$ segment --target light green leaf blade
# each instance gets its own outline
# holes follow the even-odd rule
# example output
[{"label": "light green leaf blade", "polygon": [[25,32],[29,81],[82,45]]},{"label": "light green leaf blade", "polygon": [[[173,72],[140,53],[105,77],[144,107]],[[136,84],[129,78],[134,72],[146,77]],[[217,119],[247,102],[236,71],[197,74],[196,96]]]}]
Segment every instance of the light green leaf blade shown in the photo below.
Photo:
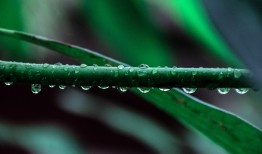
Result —
[{"label": "light green leaf blade", "polygon": [[234,67],[243,66],[242,63],[232,51],[212,23],[204,9],[200,1],[196,0],[167,0],[164,2],[156,0],[156,4],[164,8],[170,15],[174,20],[178,20],[182,25],[185,30],[206,47],[209,53],[210,53],[218,59],[224,62],[228,65]]},{"label": "light green leaf blade", "polygon": [[[224,148],[231,153],[238,153],[242,154],[251,153],[262,153],[262,147],[261,145],[262,141],[262,134],[261,130],[250,124],[246,121],[230,113],[208,104],[194,98],[178,90],[167,92],[162,92],[158,90],[152,90],[147,94],[142,94],[136,90],[132,90],[136,93],[172,116],[176,118],[188,126],[193,128],[199,131]],[[115,60],[109,58],[93,52],[89,50],[78,47],[65,44],[56,41],[34,36],[34,35],[2,29],[0,29],[0,35],[4,35],[29,42],[49,48],[55,50],[84,62],[88,64],[97,64],[102,65],[106,63],[110,63],[116,65],[121,64]]]}]

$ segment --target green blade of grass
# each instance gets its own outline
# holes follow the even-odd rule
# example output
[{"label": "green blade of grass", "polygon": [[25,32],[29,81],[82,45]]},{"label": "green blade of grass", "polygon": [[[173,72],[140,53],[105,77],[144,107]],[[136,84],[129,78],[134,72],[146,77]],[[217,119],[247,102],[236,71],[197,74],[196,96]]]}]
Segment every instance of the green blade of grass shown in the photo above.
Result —
[{"label": "green blade of grass", "polygon": [[[136,90],[132,91],[136,93],[169,114],[173,117],[178,119],[186,125],[199,131],[224,148],[231,153],[238,153],[242,154],[251,153],[262,153],[262,131],[246,121],[235,115],[213,106],[192,97],[178,90],[170,92],[161,92],[157,90],[153,90],[146,94],[142,94]],[[26,41],[52,49],[64,54],[70,56],[88,64],[93,64],[95,63],[101,65],[108,63],[116,65],[121,64],[115,60],[109,58],[93,52],[89,50],[78,47],[65,44],[44,38],[38,37],[24,33],[2,29],[0,29],[0,35],[3,35]]]},{"label": "green blade of grass", "polygon": [[209,50],[207,51],[218,59],[233,67],[243,66],[243,64],[242,63],[232,51],[226,43],[222,37],[216,29],[210,20],[201,3],[201,1],[195,0],[178,0],[176,1],[172,0],[168,0],[163,3],[160,1],[154,1],[160,6],[164,7],[167,12],[176,20],[178,19],[181,23],[184,29],[189,33],[198,41],[204,45]]}]

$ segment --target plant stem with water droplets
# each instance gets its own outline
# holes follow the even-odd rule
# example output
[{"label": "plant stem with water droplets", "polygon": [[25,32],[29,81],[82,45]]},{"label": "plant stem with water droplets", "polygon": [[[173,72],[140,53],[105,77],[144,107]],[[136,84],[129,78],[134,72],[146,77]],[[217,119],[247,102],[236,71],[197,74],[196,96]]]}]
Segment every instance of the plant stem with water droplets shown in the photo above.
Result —
[{"label": "plant stem with water droplets", "polygon": [[129,87],[154,87],[158,88],[165,87],[176,87],[180,88],[184,87],[191,88],[208,88],[212,89],[221,87],[226,88],[257,88],[249,81],[252,81],[249,71],[243,69],[221,68],[186,68],[148,67],[127,67],[121,66],[117,67],[99,66],[95,65],[91,66],[82,65],[78,66],[74,65],[42,64],[37,64],[13,62],[0,61],[0,82],[10,82],[49,85],[65,85],[88,86],[106,86]]}]

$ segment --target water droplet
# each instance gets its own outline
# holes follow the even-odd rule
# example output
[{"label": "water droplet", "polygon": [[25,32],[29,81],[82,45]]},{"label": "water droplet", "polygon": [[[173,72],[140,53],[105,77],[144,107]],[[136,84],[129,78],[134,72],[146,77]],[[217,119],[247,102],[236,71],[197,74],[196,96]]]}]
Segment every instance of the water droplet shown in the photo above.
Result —
[{"label": "water droplet", "polygon": [[37,94],[41,91],[41,84],[33,84],[32,83],[31,88],[32,93]]},{"label": "water droplet", "polygon": [[170,71],[172,75],[176,75],[177,74],[176,69],[177,67],[174,66],[171,71]]},{"label": "water droplet", "polygon": [[81,64],[80,67],[83,68],[87,67],[87,65],[85,64]]},{"label": "water droplet", "polygon": [[55,63],[55,65],[59,65],[59,66],[63,64],[59,62],[57,63]]},{"label": "water droplet", "polygon": [[93,70],[96,71],[98,66],[97,64],[93,64]]},{"label": "water droplet", "polygon": [[233,69],[229,67],[228,70],[229,72],[233,71]]},{"label": "water droplet", "polygon": [[195,92],[196,92],[197,88],[182,88],[185,93],[191,94]]},{"label": "water droplet", "polygon": [[49,85],[50,88],[54,88],[56,86],[54,85]]},{"label": "water droplet", "polygon": [[109,64],[105,64],[106,67],[113,67]]},{"label": "water droplet", "polygon": [[118,69],[123,69],[124,67],[124,65],[118,65]]},{"label": "water droplet", "polygon": [[240,70],[236,69],[238,70],[235,70],[234,75],[235,78],[239,78],[241,75],[241,74]]},{"label": "water droplet", "polygon": [[149,92],[151,88],[143,87],[139,87],[137,88],[140,92],[144,93],[148,93]]},{"label": "water droplet", "polygon": [[85,91],[90,89],[92,87],[90,86],[81,86],[82,89],[85,90]]},{"label": "water droplet", "polygon": [[144,69],[149,68],[149,66],[145,64],[141,64],[140,63],[139,68]]},{"label": "water droplet", "polygon": [[64,85],[59,85],[59,89],[63,89],[62,90],[66,88],[66,86]]},{"label": "water droplet", "polygon": [[45,68],[47,68],[49,65],[50,64],[44,63],[43,66]]},{"label": "water droplet", "polygon": [[108,86],[97,86],[101,89],[108,89],[110,87]]},{"label": "water droplet", "polygon": [[249,90],[249,88],[238,88],[234,90],[239,94],[244,94],[248,92]]},{"label": "water droplet", "polygon": [[4,84],[8,86],[12,85],[14,83],[12,82],[5,82]]},{"label": "water droplet", "polygon": [[157,69],[153,69],[152,71],[152,75],[154,75],[158,73]]},{"label": "water droplet", "polygon": [[219,88],[217,89],[220,94],[227,94],[230,90],[230,88]]},{"label": "water droplet", "polygon": [[127,91],[127,87],[118,87],[117,90],[118,88],[119,92],[123,93]]},{"label": "water droplet", "polygon": [[134,68],[130,68],[129,71],[130,73],[134,72]]},{"label": "water droplet", "polygon": [[166,92],[170,90],[170,88],[160,88],[158,89],[164,92]]}]

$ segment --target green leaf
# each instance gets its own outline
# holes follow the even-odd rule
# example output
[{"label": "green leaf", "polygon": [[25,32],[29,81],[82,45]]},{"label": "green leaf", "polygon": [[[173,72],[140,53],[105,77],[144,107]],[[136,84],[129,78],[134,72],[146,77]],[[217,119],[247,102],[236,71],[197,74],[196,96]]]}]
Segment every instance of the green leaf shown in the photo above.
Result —
[{"label": "green leaf", "polygon": [[[201,101],[178,90],[167,92],[162,92],[158,90],[152,90],[147,94],[143,94],[135,90],[132,91],[136,93],[172,116],[176,118],[188,126],[193,128],[199,131],[224,148],[231,153],[238,153],[242,154],[251,153],[261,153],[262,149],[261,142],[262,144],[262,133],[259,129],[233,114],[213,106]],[[96,63],[100,65],[110,62],[112,64],[116,65],[121,64],[116,61],[109,58],[101,55],[79,47],[74,46],[70,46],[65,44],[44,38],[38,37],[24,33],[1,29],[0,30],[0,35],[4,35],[36,44],[52,49],[56,50],[60,52],[73,57],[88,64]]]},{"label": "green leaf", "polygon": [[209,18],[208,15],[203,7],[201,3],[201,1],[195,0],[168,0],[163,3],[160,1],[156,1],[158,5],[164,7],[167,12],[175,19],[173,20],[178,20],[182,25],[185,30],[189,33],[198,41],[206,46],[209,52],[215,56],[218,59],[233,67],[236,67],[243,66],[242,62],[237,58],[228,46],[228,45],[221,36],[212,23]]},{"label": "green leaf", "polygon": [[[124,60],[128,63],[136,66],[142,63],[145,63],[151,66],[168,65],[174,64],[174,60],[172,57],[170,50],[159,34],[147,15],[146,11],[148,6],[143,4],[143,1],[138,2],[134,1],[112,0],[96,0],[94,1],[83,1],[85,11],[90,22],[91,26],[98,35],[103,39],[110,43],[110,44],[115,50],[113,51],[119,51],[118,54]],[[146,57],[142,56],[140,55],[145,55]]]},{"label": "green leaf", "polygon": [[[1,1],[0,10],[0,27],[11,29],[22,30],[24,30],[24,27],[22,15],[22,6],[23,6],[21,1],[13,0],[3,0]],[[9,51],[5,54],[7,55],[13,58],[13,59],[20,60],[24,59],[26,55],[26,48],[24,43],[18,41],[14,41],[8,38],[2,38],[0,39],[1,49],[7,50]]]}]

